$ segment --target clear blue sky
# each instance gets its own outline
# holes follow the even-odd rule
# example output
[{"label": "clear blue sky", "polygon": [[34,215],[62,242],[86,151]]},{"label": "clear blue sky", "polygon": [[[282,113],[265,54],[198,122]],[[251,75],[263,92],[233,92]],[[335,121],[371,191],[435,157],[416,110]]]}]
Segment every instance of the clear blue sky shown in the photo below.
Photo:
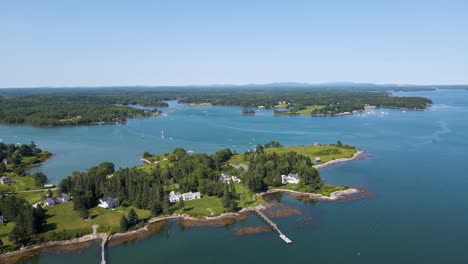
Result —
[{"label": "clear blue sky", "polygon": [[135,85],[157,85],[266,83],[289,81],[316,83],[345,81],[383,83],[436,84],[468,84],[468,1],[395,0],[387,1],[370,0],[316,1],[251,1],[208,1],[197,0],[189,1],[88,1],[6,0],[0,2],[0,87]]}]

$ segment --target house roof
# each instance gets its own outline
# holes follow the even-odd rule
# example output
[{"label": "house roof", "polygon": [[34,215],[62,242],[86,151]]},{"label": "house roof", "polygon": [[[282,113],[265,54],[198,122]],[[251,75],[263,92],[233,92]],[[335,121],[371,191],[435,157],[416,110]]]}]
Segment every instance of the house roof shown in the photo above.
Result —
[{"label": "house roof", "polygon": [[300,179],[300,176],[298,174],[294,174],[290,173],[286,176],[289,177],[294,178],[298,180]]},{"label": "house roof", "polygon": [[103,202],[110,203],[118,201],[118,199],[116,198],[112,198],[114,197],[106,196],[108,197],[104,197],[101,199]]}]

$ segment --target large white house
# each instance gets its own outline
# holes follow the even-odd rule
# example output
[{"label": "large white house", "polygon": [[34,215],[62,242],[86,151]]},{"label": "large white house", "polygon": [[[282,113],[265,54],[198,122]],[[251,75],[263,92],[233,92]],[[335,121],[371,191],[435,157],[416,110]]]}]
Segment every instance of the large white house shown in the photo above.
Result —
[{"label": "large white house", "polygon": [[300,176],[296,174],[289,173],[288,175],[281,175],[282,183],[283,184],[291,183],[292,184],[298,184],[300,180]]},{"label": "large white house", "polygon": [[106,209],[109,208],[113,208],[119,206],[119,199],[117,198],[109,197],[105,197],[99,200],[101,204],[98,204],[98,206]]},{"label": "large white house", "polygon": [[224,183],[228,183],[229,181],[230,179],[231,181],[231,177],[229,173],[222,173],[219,178],[219,182]]},{"label": "large white house", "polygon": [[169,198],[170,202],[174,203],[175,202],[179,202],[180,200],[181,199],[185,201],[186,200],[192,200],[201,198],[201,196],[200,192],[193,192],[195,193],[190,192],[181,194],[178,194],[173,191],[171,191],[169,195]]},{"label": "large white house", "polygon": [[230,181],[232,181],[238,183],[242,181],[236,176],[231,176],[230,174],[226,173],[222,173],[219,178],[219,182],[224,183],[228,183],[229,185]]}]

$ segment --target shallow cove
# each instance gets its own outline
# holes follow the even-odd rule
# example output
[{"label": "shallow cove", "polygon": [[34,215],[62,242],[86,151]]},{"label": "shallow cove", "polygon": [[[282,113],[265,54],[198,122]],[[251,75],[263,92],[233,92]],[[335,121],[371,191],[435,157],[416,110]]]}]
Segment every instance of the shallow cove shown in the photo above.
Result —
[{"label": "shallow cove", "polygon": [[[254,115],[241,115],[242,108],[222,107],[189,107],[172,103],[165,116],[131,120],[125,125],[115,125],[63,128],[44,128],[0,126],[0,137],[6,142],[28,142],[33,139],[44,149],[57,154],[53,159],[40,167],[56,181],[76,170],[82,170],[105,160],[111,160],[121,167],[140,163],[139,157],[143,151],[160,152],[171,151],[173,147],[180,146],[199,152],[211,152],[226,146],[242,151],[258,143],[277,140],[286,145],[311,144],[316,141],[333,144],[337,139],[368,151],[367,159],[342,163],[320,170],[327,183],[364,187],[376,195],[372,199],[338,202],[304,202],[281,195],[281,203],[298,209],[301,213],[274,220],[284,233],[293,240],[293,244],[287,245],[270,231],[246,235],[236,235],[234,229],[240,227],[263,226],[262,222],[252,215],[245,221],[226,227],[212,227],[180,228],[176,221],[163,233],[139,241],[111,247],[108,252],[108,263],[151,263],[169,261],[173,263],[199,262],[208,263],[236,263],[243,261],[265,263],[307,262],[338,263],[464,263],[468,261],[467,242],[468,203],[466,197],[468,163],[466,152],[468,145],[468,90],[403,93],[399,94],[429,97],[435,103],[429,111],[372,110],[360,115],[334,117],[274,116],[266,110]],[[99,251],[93,247],[71,256],[57,256],[48,254],[35,257],[23,263],[99,263]],[[164,140],[160,137],[164,129]]]}]

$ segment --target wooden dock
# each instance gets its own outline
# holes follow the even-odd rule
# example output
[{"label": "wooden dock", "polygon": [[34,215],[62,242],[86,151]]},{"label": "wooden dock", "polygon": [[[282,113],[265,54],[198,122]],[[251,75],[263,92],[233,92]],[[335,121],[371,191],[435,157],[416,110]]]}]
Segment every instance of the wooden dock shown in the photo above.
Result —
[{"label": "wooden dock", "polygon": [[258,210],[254,210],[255,214],[266,223],[275,231],[279,234],[279,236],[282,240],[288,244],[292,243],[292,239],[291,241],[287,236],[283,234],[276,224],[268,217],[260,211]]}]

